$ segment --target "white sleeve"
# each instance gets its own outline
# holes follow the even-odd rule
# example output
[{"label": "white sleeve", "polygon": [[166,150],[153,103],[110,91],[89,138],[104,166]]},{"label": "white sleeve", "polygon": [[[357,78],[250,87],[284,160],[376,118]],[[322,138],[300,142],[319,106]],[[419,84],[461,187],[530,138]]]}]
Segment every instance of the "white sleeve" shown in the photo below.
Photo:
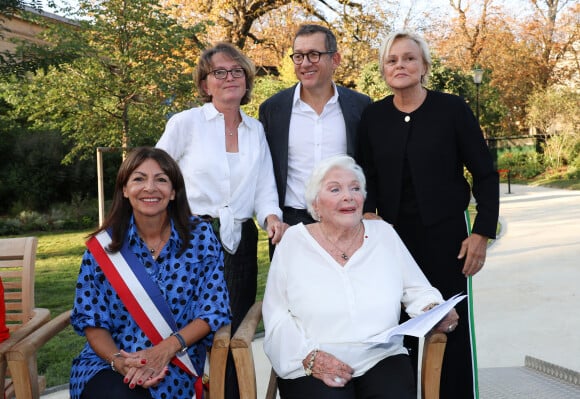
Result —
[{"label": "white sleeve", "polygon": [[155,147],[165,150],[176,162],[179,162],[185,151],[191,138],[187,130],[187,123],[183,123],[187,119],[186,114],[182,112],[175,115],[168,120],[164,132]]},{"label": "white sleeve", "polygon": [[282,212],[279,207],[278,200],[278,196],[270,151],[267,143],[262,125],[260,123],[260,160],[259,175],[257,179],[257,184],[255,192],[254,206],[256,217],[260,227],[264,228],[265,218],[272,214],[277,216],[282,221]]},{"label": "white sleeve", "polygon": [[297,236],[290,234],[288,230],[282,241],[277,247],[269,270],[263,302],[263,318],[265,330],[264,350],[278,376],[282,378],[293,377],[297,375],[304,375],[302,360],[306,357],[311,350],[318,348],[317,344],[309,340],[300,324],[299,320],[290,313],[288,304],[287,291],[287,282],[285,268],[292,267],[292,262],[298,258],[291,253],[291,249],[297,247],[294,242]]}]

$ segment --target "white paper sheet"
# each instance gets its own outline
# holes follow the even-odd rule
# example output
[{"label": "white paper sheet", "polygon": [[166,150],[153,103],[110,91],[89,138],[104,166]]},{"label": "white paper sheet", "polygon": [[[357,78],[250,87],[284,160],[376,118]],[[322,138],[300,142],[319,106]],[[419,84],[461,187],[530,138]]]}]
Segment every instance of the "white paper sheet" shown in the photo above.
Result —
[{"label": "white paper sheet", "polygon": [[365,341],[366,343],[377,344],[381,344],[388,343],[393,336],[408,335],[418,337],[423,337],[453,309],[457,303],[458,303],[468,296],[466,295],[457,294],[445,302],[436,306],[430,310],[384,332],[371,337]]}]

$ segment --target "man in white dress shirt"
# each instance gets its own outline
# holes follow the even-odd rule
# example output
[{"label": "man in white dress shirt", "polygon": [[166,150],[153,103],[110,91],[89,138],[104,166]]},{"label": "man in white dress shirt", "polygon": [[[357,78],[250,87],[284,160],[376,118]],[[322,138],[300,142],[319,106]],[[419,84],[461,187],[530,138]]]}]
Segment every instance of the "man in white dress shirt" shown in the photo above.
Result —
[{"label": "man in white dress shirt", "polygon": [[337,154],[345,154],[354,155],[356,130],[363,110],[372,100],[367,96],[333,83],[333,74],[340,64],[341,57],[338,51],[336,37],[328,28],[318,25],[302,25],[295,35],[292,58],[299,83],[276,94],[260,105],[259,118],[264,127],[271,152],[277,186],[280,207],[283,211],[283,220],[290,225],[313,222],[312,217],[308,214],[304,197],[305,184],[316,164],[324,159]]}]

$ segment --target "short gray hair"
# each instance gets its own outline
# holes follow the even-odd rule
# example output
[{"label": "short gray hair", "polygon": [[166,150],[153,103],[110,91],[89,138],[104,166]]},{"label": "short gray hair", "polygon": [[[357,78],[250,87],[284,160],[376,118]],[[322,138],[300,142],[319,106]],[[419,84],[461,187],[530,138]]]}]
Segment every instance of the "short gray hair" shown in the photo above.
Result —
[{"label": "short gray hair", "polygon": [[366,179],[362,168],[357,164],[353,158],[347,155],[335,155],[319,162],[315,167],[306,185],[305,196],[308,211],[315,220],[319,220],[319,216],[314,209],[314,205],[322,186],[322,182],[330,170],[337,168],[353,172],[361,187],[361,192],[364,198],[366,198]]},{"label": "short gray hair", "polygon": [[406,31],[395,31],[388,36],[382,45],[379,51],[379,70],[383,78],[385,78],[383,71],[383,65],[385,58],[389,53],[394,41],[398,39],[409,39],[415,42],[420,49],[424,65],[426,69],[425,75],[421,76],[421,82],[423,86],[427,85],[430,72],[431,71],[432,63],[429,47],[425,39],[418,34]]}]

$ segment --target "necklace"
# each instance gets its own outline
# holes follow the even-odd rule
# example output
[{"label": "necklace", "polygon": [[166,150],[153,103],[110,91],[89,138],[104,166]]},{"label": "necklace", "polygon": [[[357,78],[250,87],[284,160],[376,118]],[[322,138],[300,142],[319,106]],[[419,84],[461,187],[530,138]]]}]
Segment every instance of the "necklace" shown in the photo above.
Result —
[{"label": "necklace", "polygon": [[322,226],[322,223],[320,223],[319,226],[322,234],[325,240],[335,248],[339,252],[339,256],[342,260],[347,261],[350,257],[346,254],[351,252],[350,251],[357,240],[356,239],[358,236],[362,226],[362,223],[359,223],[356,230],[352,236],[349,244],[345,251],[337,246],[334,242],[330,241]]},{"label": "necklace", "polygon": [[161,237],[157,245],[153,248],[149,248],[149,250],[154,260],[156,259],[156,256],[155,254],[158,250],[159,252],[159,247],[160,247],[163,241],[163,237],[162,239]]},{"label": "necklace", "polygon": [[230,136],[233,136],[236,131],[237,133],[237,130],[238,126],[241,121],[241,119],[239,122],[237,117],[234,121],[233,126],[234,124],[234,129],[229,131],[228,132],[227,127],[225,130],[226,134]]},{"label": "necklace", "polygon": [[143,240],[149,251],[153,259],[156,260],[159,251],[162,246],[166,240],[164,240],[164,236],[166,231],[166,227],[163,229],[160,234],[160,238],[157,244],[153,247],[149,246],[145,240]]}]

